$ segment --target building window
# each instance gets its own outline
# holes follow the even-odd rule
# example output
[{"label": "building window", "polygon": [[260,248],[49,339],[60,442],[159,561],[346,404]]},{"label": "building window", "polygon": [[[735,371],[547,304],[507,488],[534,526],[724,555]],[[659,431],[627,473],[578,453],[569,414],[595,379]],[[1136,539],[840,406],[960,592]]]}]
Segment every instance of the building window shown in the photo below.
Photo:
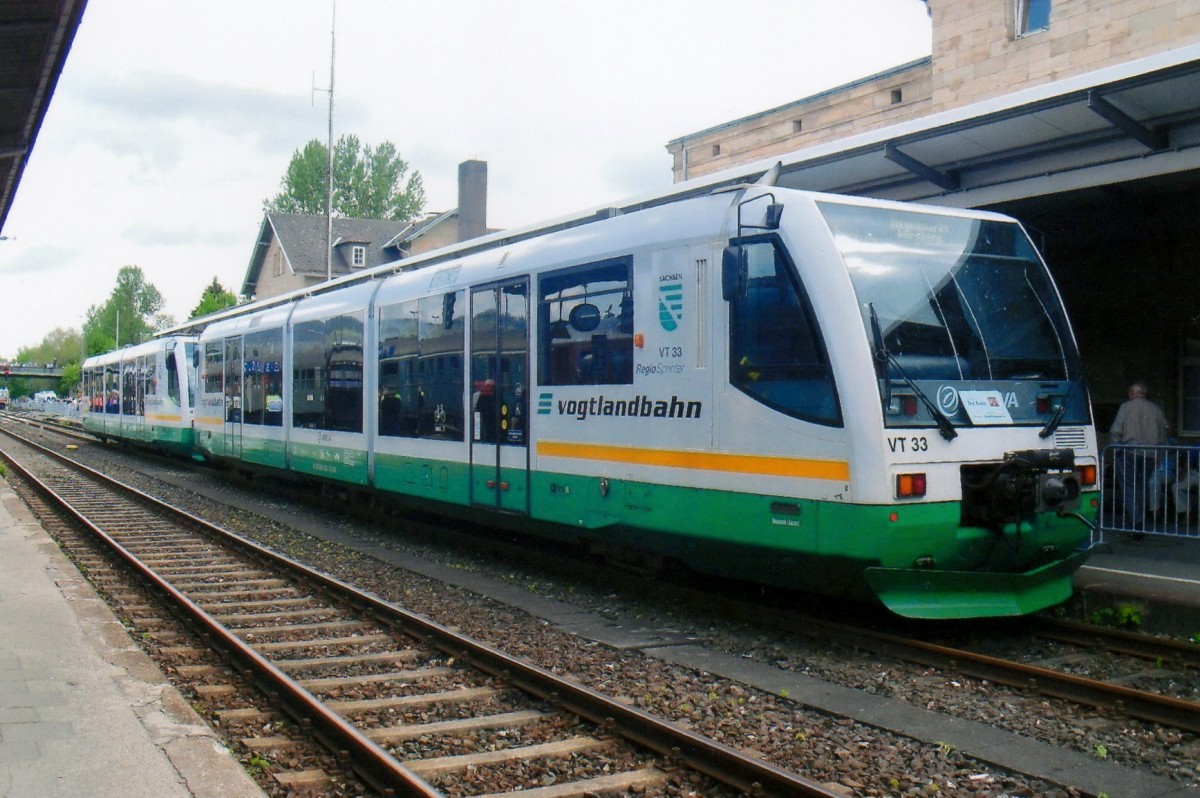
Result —
[{"label": "building window", "polygon": [[721,153],[721,144],[713,144],[711,152],[712,156],[719,156]]},{"label": "building window", "polygon": [[281,250],[276,250],[273,255],[273,266],[272,270],[273,276],[278,277],[283,275],[283,258]]},{"label": "building window", "polygon": [[1200,357],[1182,357],[1179,366],[1180,401],[1178,430],[1180,435],[1192,436],[1200,435]]},{"label": "building window", "polygon": [[891,104],[900,104],[903,98],[902,95],[902,89],[898,88],[891,90],[890,94],[890,98]]},{"label": "building window", "polygon": [[366,264],[366,246],[354,246],[352,249],[352,264],[353,268],[363,268]]},{"label": "building window", "polygon": [[802,132],[802,120],[798,119],[792,121],[792,130],[793,134],[797,134]]},{"label": "building window", "polygon": [[1050,23],[1051,0],[1017,0],[1016,7],[1016,28],[1018,35],[1024,35],[1047,29]]}]

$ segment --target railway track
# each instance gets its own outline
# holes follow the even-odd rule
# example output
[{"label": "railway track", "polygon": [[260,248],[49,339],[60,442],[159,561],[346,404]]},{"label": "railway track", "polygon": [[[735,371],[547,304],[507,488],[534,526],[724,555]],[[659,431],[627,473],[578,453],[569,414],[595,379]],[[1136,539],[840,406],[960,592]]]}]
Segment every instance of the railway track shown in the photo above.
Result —
[{"label": "railway track", "polygon": [[[822,621],[820,627],[855,645],[865,645],[876,651],[909,661],[998,683],[1085,705],[1107,709],[1136,718],[1195,733],[1200,731],[1200,702],[1069,672],[1063,669],[931,642],[914,637]],[[1180,663],[1185,653],[1171,643],[1144,635],[1111,637],[1099,630],[1087,636],[1076,630],[1074,635],[1061,635],[1083,641],[1082,645],[1099,646],[1103,654],[1116,651],[1148,660],[1162,660],[1169,656],[1172,663]],[[1186,661],[1195,662],[1195,652],[1186,652]],[[1047,624],[1045,634],[1052,628]]]},{"label": "railway track", "polygon": [[[285,711],[380,792],[413,796],[519,794],[537,797],[610,794],[681,795],[753,794],[827,797],[841,794],[495,650],[169,506],[40,446],[13,440],[0,453],[41,496],[86,529],[227,658],[271,699],[271,708],[237,707],[215,713],[231,722],[247,712],[268,718]],[[244,741],[265,762],[296,742],[267,734]],[[331,778],[330,774],[293,770],[273,773],[277,782],[290,788]],[[208,683],[196,692],[218,698],[228,686]],[[212,666],[191,666],[197,677],[212,673]]]},{"label": "railway track", "polygon": [[[1067,709],[1072,705],[1079,707],[1111,707],[1101,715],[1118,724],[1121,717],[1152,717],[1141,711],[1132,711],[1121,697],[1098,700],[1095,694],[1070,695],[1056,684],[1059,680],[1053,671],[1065,667],[1074,668],[1083,655],[1075,653],[1060,658],[1061,662],[1044,662],[1046,658],[1037,653],[1043,648],[1040,639],[1053,637],[1091,653],[1094,660],[1122,660],[1121,656],[1108,656],[1108,651],[1120,654],[1137,654],[1143,662],[1150,662],[1145,671],[1155,677],[1143,681],[1162,683],[1171,669],[1183,672],[1190,686],[1195,680],[1194,660],[1188,658],[1197,648],[1191,644],[1166,641],[1140,634],[1107,630],[1090,625],[1062,629],[1070,625],[1051,622],[1030,624],[1024,621],[1019,624],[988,624],[982,633],[966,643],[955,642],[940,646],[952,652],[968,648],[974,649],[961,656],[947,656],[937,661],[926,650],[914,655],[896,649],[891,644],[867,639],[860,633],[867,631],[858,625],[846,625],[845,631],[832,630],[819,619],[803,616],[789,610],[770,610],[763,601],[747,601],[728,595],[714,596],[710,590],[692,591],[673,585],[658,589],[650,587],[642,577],[636,577],[622,571],[605,569],[603,593],[611,592],[614,581],[623,584],[635,595],[642,595],[657,606],[662,602],[664,606],[686,606],[701,625],[696,627],[697,634],[703,637],[709,622],[703,619],[720,618],[731,621],[742,621],[781,632],[781,646],[775,655],[766,651],[766,662],[779,663],[776,667],[792,667],[784,662],[798,656],[786,653],[788,634],[802,629],[816,640],[816,651],[827,653],[841,650],[867,652],[864,659],[872,664],[870,671],[877,674],[881,668],[876,664],[882,659],[906,660],[911,663],[926,663],[937,668],[940,679],[951,685],[959,675],[977,674],[985,686],[988,682],[1005,683],[1028,695],[1030,701],[1036,702],[1039,694],[1059,697],[1061,709],[1054,711],[1066,717],[1081,711],[1086,713],[1080,716],[1100,720],[1087,709]],[[984,653],[983,660],[1025,659],[1024,665],[1044,669],[1052,678],[1048,681],[1028,677],[1018,673],[1007,677],[959,665]],[[595,570],[595,563],[581,564],[559,554],[545,554],[547,572],[590,573]],[[928,673],[917,668],[912,670],[915,683],[898,689],[897,695],[919,693],[929,678]],[[504,558],[504,552],[517,547],[488,538],[485,559]],[[1170,727],[1187,729],[1186,721],[1194,711],[1190,701],[1181,704],[1185,723],[1170,717],[1156,721]],[[1147,734],[1158,734],[1160,739],[1174,740],[1179,734],[1169,728],[1155,732],[1147,725]],[[863,654],[851,656],[850,678],[843,683],[855,687],[857,672],[852,663]],[[520,560],[539,559],[543,555],[522,548]],[[667,621],[674,626],[678,622],[686,630],[688,621],[684,616],[675,621]],[[919,705],[925,706],[927,701],[937,701],[936,696],[931,695],[919,699]],[[733,645],[758,648],[752,641],[744,640]],[[745,647],[731,649],[742,656],[750,656]],[[1148,692],[1152,695],[1156,685],[1150,685],[1149,690],[1134,690],[1135,694]],[[1124,759],[1130,766],[1142,760],[1135,757]],[[721,648],[720,636],[709,644]],[[893,627],[890,631],[895,637],[904,638]],[[1151,650],[1144,648],[1148,642],[1157,647]],[[805,655],[800,653],[799,664],[803,665]],[[1103,740],[1113,751],[1112,740]],[[639,607],[630,609],[640,613],[644,611]],[[818,663],[816,673],[824,673]],[[1129,729],[1136,729],[1139,724],[1130,724]],[[841,681],[831,673],[832,681]],[[993,648],[987,644],[993,641],[997,644]],[[1103,677],[1090,680],[1103,682]],[[920,634],[927,634],[929,629],[925,628]],[[1074,739],[1069,732],[1064,737]],[[610,606],[606,597],[604,607]],[[811,673],[806,666],[802,672]],[[916,641],[925,644],[930,640]],[[1195,695],[1194,685],[1190,694]]]}]

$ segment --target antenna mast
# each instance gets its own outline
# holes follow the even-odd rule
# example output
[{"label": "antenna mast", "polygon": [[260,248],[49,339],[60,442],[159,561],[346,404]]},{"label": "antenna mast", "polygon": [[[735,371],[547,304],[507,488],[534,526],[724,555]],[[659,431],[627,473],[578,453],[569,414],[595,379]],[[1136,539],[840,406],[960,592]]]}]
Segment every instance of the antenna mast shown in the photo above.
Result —
[{"label": "antenna mast", "polygon": [[327,281],[332,280],[332,252],[333,240],[332,236],[333,166],[334,157],[333,148],[334,84],[335,51],[336,39],[336,0],[332,0],[331,45],[331,54],[328,113],[327,159],[326,250]]}]

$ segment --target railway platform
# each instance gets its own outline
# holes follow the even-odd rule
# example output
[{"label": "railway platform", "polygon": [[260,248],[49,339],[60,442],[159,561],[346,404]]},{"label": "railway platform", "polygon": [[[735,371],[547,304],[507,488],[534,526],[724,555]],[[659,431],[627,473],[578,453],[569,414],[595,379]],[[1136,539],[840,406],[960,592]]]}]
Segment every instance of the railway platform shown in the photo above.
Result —
[{"label": "railway platform", "polygon": [[118,620],[32,516],[5,481],[0,478],[0,798],[47,798],[73,795],[100,798],[220,798],[263,794],[210,729],[128,636]]},{"label": "railway platform", "polygon": [[1087,561],[1074,577],[1075,601],[1085,619],[1113,625],[1126,625],[1143,631],[1168,633],[1189,636],[1200,633],[1200,538],[1150,534],[1136,534],[1109,532],[1095,548]]}]

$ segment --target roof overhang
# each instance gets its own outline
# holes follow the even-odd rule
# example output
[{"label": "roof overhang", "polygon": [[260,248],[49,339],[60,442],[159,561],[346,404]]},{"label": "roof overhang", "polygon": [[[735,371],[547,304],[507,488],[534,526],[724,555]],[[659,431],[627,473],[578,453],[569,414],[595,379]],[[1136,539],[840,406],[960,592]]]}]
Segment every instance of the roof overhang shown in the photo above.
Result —
[{"label": "roof overhang", "polygon": [[257,289],[257,284],[269,247],[275,236],[274,226],[269,213],[264,213],[263,219],[241,288],[241,295],[249,297],[254,295]]},{"label": "roof overhang", "polygon": [[25,0],[19,3],[0,4],[0,231],[14,202],[16,190],[33,147],[86,5],[86,0]]},{"label": "roof overhang", "polygon": [[676,189],[743,182],[764,173],[779,160],[783,163],[778,185],[793,188],[970,207],[1200,168],[1200,44],[1190,46],[832,142],[818,145],[679,184]]}]

